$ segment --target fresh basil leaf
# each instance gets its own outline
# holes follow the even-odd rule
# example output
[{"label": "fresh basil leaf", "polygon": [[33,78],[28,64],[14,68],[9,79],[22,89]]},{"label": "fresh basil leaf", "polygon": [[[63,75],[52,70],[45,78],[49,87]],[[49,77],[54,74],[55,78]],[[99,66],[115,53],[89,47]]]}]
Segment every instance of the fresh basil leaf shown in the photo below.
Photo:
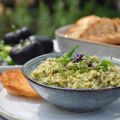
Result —
[{"label": "fresh basil leaf", "polygon": [[76,50],[79,46],[80,45],[75,45],[77,46],[73,47],[72,51],[71,49],[68,53],[66,53],[62,56],[57,59],[57,61],[64,65],[65,65],[71,61],[72,60],[72,56]]},{"label": "fresh basil leaf", "polygon": [[113,64],[111,61],[107,60],[101,60],[100,65],[99,63],[98,68],[100,68],[104,70],[105,71],[109,68],[107,67]]},{"label": "fresh basil leaf", "polygon": [[108,66],[113,64],[111,61],[107,60],[102,60],[100,64],[100,65],[104,66]]}]

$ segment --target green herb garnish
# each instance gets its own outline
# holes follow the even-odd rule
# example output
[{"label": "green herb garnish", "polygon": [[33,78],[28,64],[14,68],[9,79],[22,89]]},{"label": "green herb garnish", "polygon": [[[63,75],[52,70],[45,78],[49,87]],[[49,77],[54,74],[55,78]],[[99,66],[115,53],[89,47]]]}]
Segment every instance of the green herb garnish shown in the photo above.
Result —
[{"label": "green herb garnish", "polygon": [[72,56],[79,46],[80,45],[75,45],[77,46],[73,47],[74,48],[63,56],[67,57],[71,58]]},{"label": "green herb garnish", "polygon": [[73,49],[66,53],[62,56],[56,59],[58,63],[59,67],[59,71],[63,77],[66,77],[68,75],[65,73],[66,69],[67,68],[65,68],[68,63],[71,62],[72,58],[72,57],[74,53],[77,49],[79,46],[80,45],[75,45],[77,46],[73,47]]},{"label": "green herb garnish", "polygon": [[72,51],[71,49],[68,53],[66,53],[62,56],[58,58],[57,59],[58,62],[64,65],[68,64],[72,59],[72,57],[74,53],[77,49],[79,46],[80,45],[75,45],[77,46],[73,47]]},{"label": "green herb garnish", "polygon": [[108,67],[114,64],[110,61],[108,60],[101,60],[97,67],[99,70],[99,68],[105,71],[108,70]]}]

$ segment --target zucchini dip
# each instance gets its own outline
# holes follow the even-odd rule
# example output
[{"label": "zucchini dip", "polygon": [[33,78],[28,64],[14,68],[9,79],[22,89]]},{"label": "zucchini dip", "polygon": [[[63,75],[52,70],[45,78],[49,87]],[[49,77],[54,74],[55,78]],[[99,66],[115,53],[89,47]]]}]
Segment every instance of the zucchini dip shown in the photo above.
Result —
[{"label": "zucchini dip", "polygon": [[31,75],[32,79],[33,79],[39,83],[46,85],[51,86],[66,88],[80,89],[80,88],[84,89],[85,88],[91,88],[96,89],[103,88],[107,88],[120,86],[120,67],[112,62],[112,57],[111,60],[102,59],[97,56],[86,56],[82,54],[77,54],[77,55],[73,57],[73,55],[78,46],[75,46],[70,52],[66,53],[62,56],[58,58],[49,58],[44,61],[43,60],[39,66],[34,70],[33,71]]}]

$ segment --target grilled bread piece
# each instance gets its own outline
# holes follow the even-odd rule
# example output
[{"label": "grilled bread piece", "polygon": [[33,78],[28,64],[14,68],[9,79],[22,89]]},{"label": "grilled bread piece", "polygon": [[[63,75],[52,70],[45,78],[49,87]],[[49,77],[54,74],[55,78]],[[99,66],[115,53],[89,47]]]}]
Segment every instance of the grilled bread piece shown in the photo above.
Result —
[{"label": "grilled bread piece", "polygon": [[92,16],[88,16],[78,20],[78,21],[64,34],[71,38],[76,38],[77,39],[86,32],[86,31],[90,26],[94,24],[98,21],[99,21],[100,18],[93,15]]},{"label": "grilled bread piece", "polygon": [[90,35],[91,37],[91,35],[94,36],[99,36],[109,34],[114,34],[115,32],[115,28],[113,23],[111,19],[106,18],[102,18],[97,21],[97,22],[93,24],[87,29],[86,30],[83,34],[80,34],[82,35],[78,37],[80,38],[84,38],[88,39]]},{"label": "grilled bread piece", "polygon": [[113,22],[115,26],[116,32],[120,33],[120,18],[115,18],[114,17]]},{"label": "grilled bread piece", "polygon": [[21,70],[17,69],[13,70],[8,70],[2,73],[2,75],[0,77],[0,81],[9,93],[15,95],[29,97],[33,98],[37,98],[39,97],[38,95],[31,87],[28,83],[26,79],[23,75]]},{"label": "grilled bread piece", "polygon": [[78,20],[70,29],[65,32],[65,35],[70,38],[76,39],[80,40],[78,39],[84,39],[92,41],[107,43],[111,44],[120,45],[120,18],[108,19],[110,18],[102,18],[92,15],[93,16],[88,16]]},{"label": "grilled bread piece", "polygon": [[112,34],[103,35],[99,36],[91,36],[93,35],[89,36],[88,40],[89,39],[91,41],[99,42],[112,44],[116,45],[120,45],[120,34],[116,33],[114,35]]}]

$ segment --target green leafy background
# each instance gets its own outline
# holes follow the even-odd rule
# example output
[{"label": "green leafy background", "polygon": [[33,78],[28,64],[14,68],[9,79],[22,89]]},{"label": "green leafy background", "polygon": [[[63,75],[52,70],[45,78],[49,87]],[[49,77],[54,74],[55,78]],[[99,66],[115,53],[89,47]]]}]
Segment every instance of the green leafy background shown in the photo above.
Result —
[{"label": "green leafy background", "polygon": [[[62,26],[73,23],[75,21],[80,18],[84,16],[93,14],[101,16],[114,17],[120,17],[120,12],[117,8],[112,5],[117,4],[117,0],[104,0],[106,1],[105,4],[99,4],[100,0],[57,0],[53,1],[52,5],[53,9],[53,13],[52,11],[51,13],[48,7],[44,2],[46,0],[41,0],[40,4],[36,7],[32,8],[28,8],[28,2],[22,2],[24,3],[20,5],[14,8],[15,9],[6,8],[4,12],[0,14],[0,39],[2,39],[3,35],[7,32],[13,31],[18,28],[25,26],[27,26],[31,28],[34,32],[35,34],[39,34],[44,35],[51,37],[54,37],[54,30]],[[84,4],[79,5],[81,4],[79,3],[83,1],[84,1]]]}]

